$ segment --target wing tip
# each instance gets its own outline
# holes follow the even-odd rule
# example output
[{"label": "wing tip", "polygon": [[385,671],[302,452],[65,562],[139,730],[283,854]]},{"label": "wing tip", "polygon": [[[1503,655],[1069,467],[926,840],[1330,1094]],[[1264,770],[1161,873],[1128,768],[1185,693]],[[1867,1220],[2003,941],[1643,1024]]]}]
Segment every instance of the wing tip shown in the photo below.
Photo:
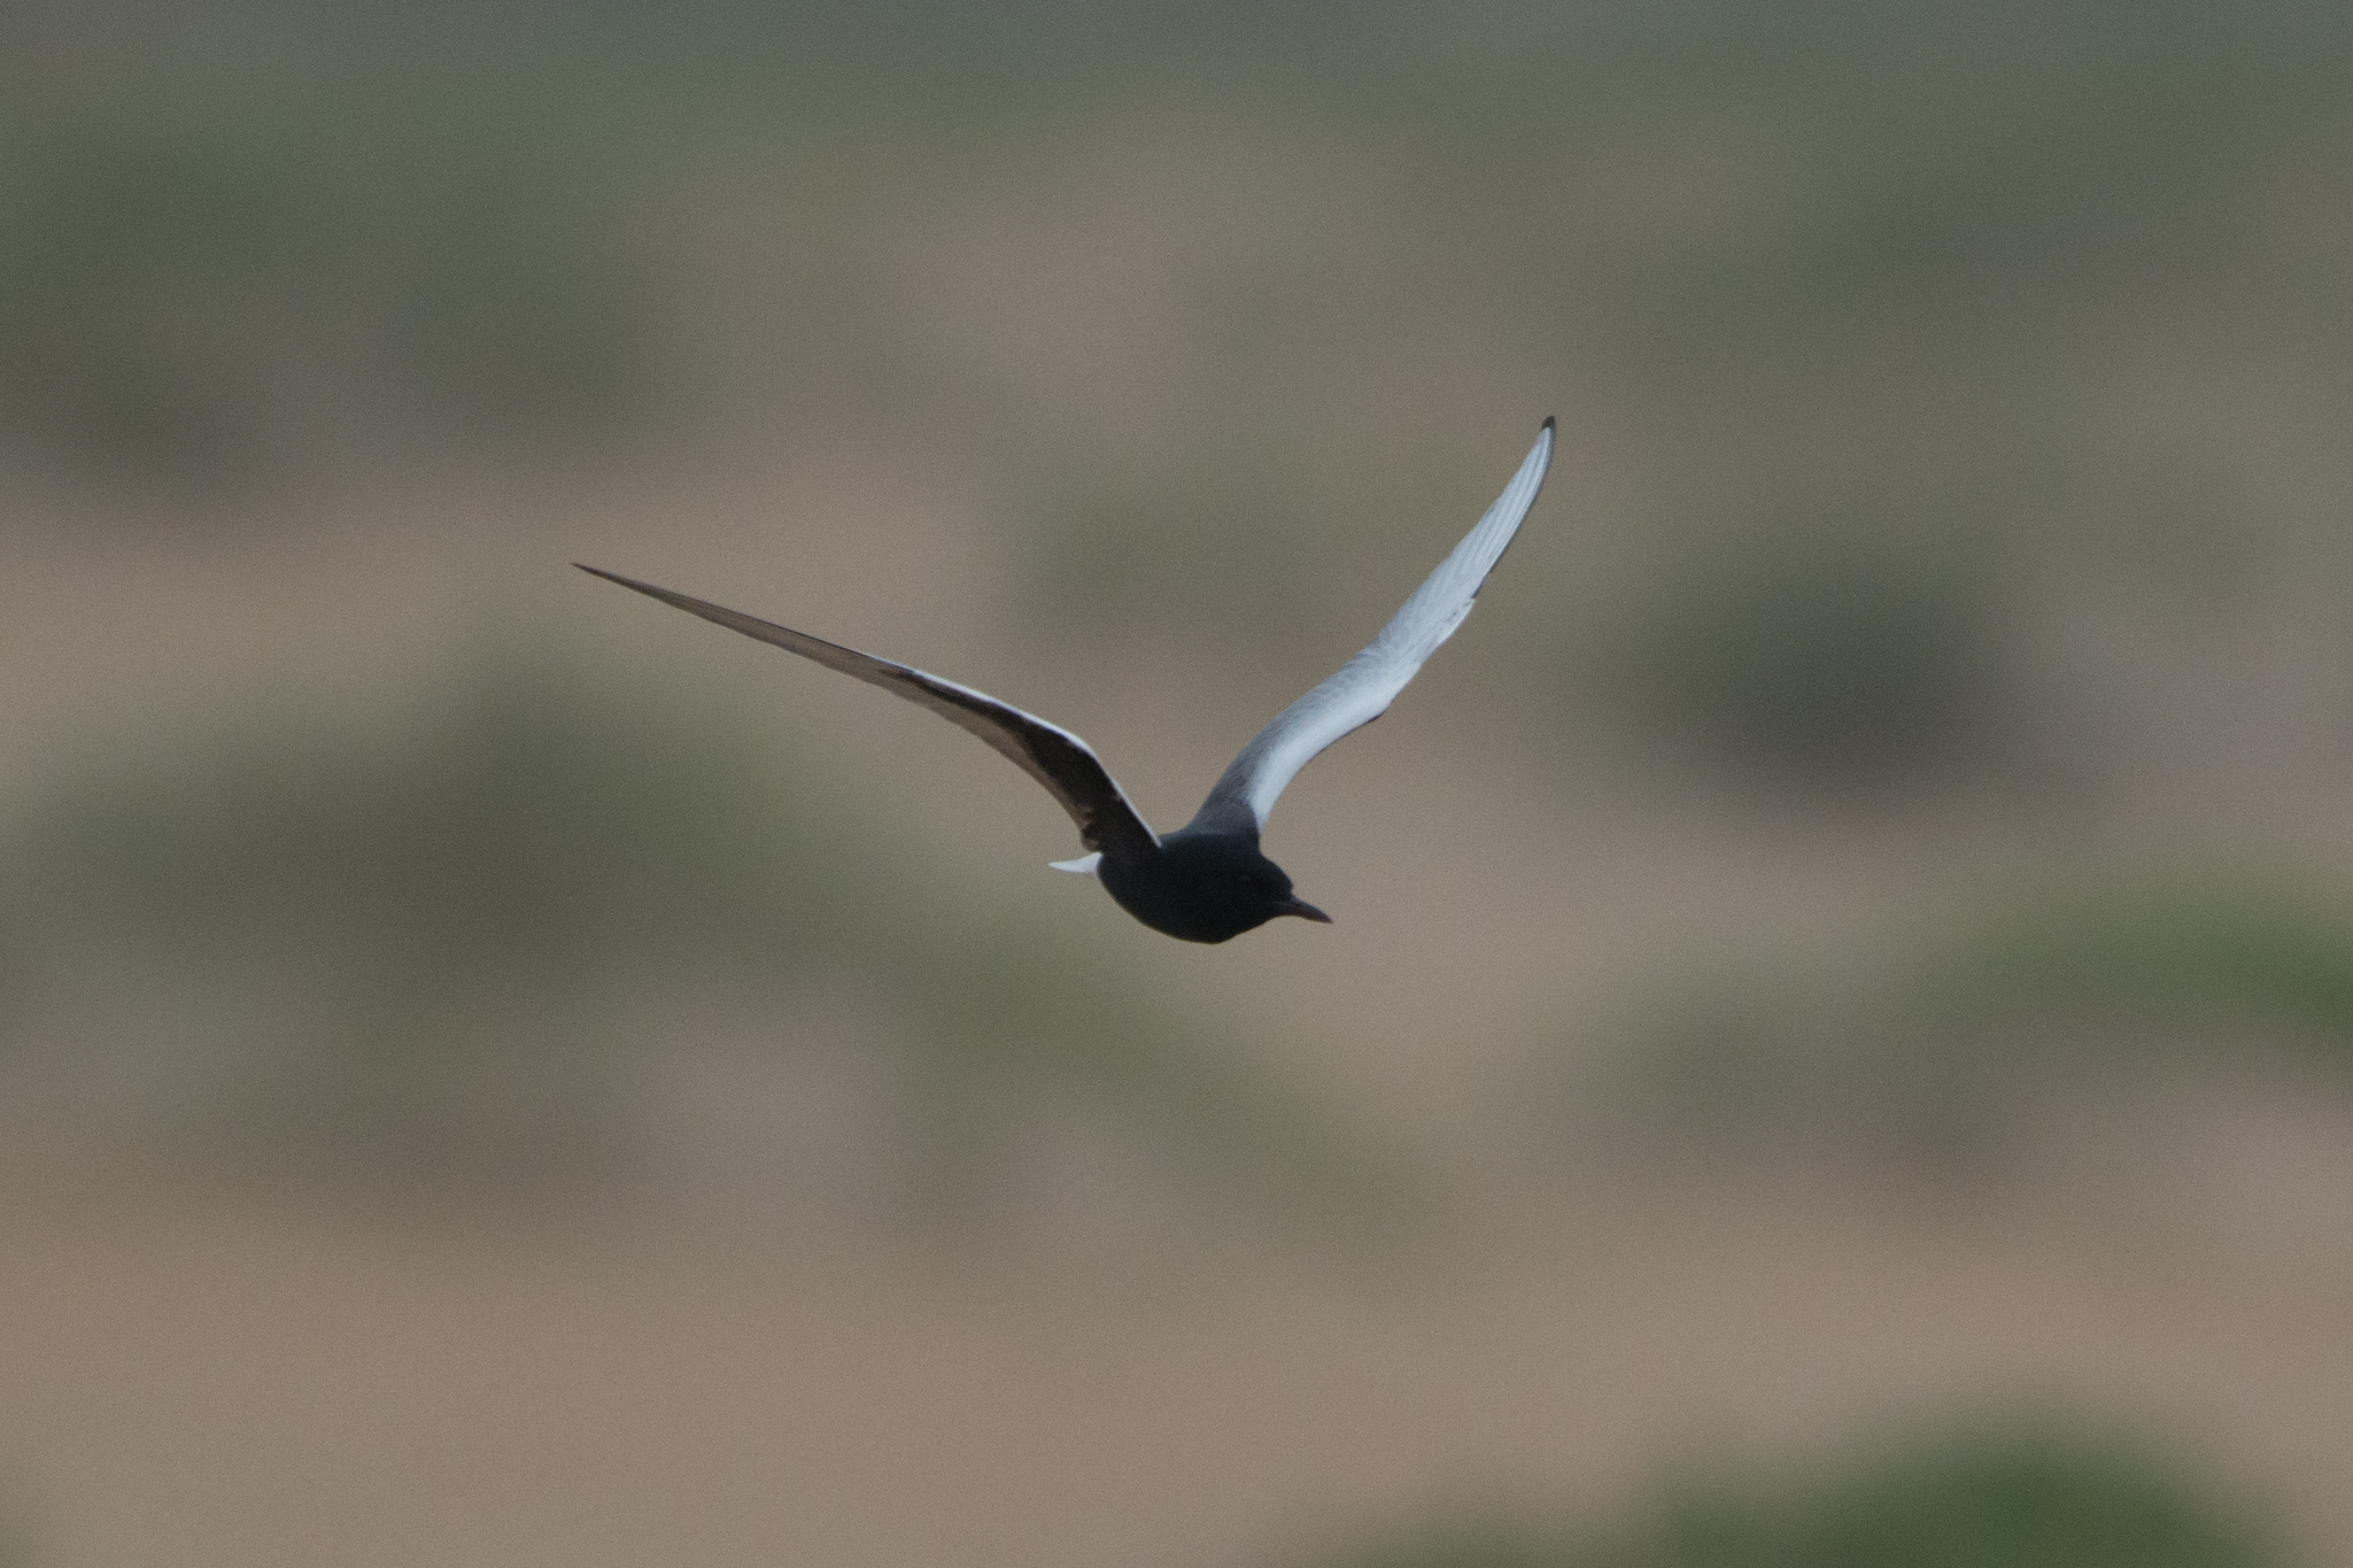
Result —
[{"label": "wing tip", "polygon": [[652,585],[620,574],[575,561],[575,567],[593,576],[656,598],[669,598],[667,591],[657,589]]},{"label": "wing tip", "polygon": [[1555,431],[1556,425],[1556,416],[1548,415],[1544,420],[1540,427],[1540,433]]}]

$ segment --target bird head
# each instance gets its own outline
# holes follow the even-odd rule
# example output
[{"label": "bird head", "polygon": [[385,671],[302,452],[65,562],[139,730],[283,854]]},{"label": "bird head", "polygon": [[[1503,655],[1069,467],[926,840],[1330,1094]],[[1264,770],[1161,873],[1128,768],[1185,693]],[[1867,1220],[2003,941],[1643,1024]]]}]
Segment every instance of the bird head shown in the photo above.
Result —
[{"label": "bird head", "polygon": [[1266,874],[1250,878],[1252,894],[1270,913],[1269,917],[1295,916],[1321,923],[1333,923],[1331,916],[1295,895],[1291,879],[1271,861],[1263,861]]},{"label": "bird head", "polygon": [[1282,916],[1293,916],[1330,924],[1331,917],[1295,895],[1290,876],[1258,850],[1253,836],[1180,833],[1166,837],[1160,845],[1172,894],[1181,889],[1181,901],[1203,921],[1221,932],[1211,941],[1249,930]]}]

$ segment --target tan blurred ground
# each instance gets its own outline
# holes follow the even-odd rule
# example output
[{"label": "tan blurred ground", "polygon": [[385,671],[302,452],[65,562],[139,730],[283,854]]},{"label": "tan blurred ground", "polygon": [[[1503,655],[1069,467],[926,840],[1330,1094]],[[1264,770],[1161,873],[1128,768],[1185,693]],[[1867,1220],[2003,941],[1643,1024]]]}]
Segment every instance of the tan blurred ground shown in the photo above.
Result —
[{"label": "tan blurred ground", "polygon": [[1608,1504],[1664,1463],[1698,1458],[1788,1462],[1851,1447],[1922,1408],[1978,1410],[2019,1400],[2150,1426],[2210,1471],[2287,1505],[2316,1561],[2342,1561],[2353,1389],[2343,1351],[2345,1267],[2211,1247],[2125,1247],[2081,1231],[1917,1226],[1846,1204],[1583,1210],[1530,1245],[1455,1248],[1374,1283],[1272,1266],[1148,1273],[670,1237],[628,1226],[519,1231],[383,1222],[293,1206],[120,1194],[76,1197],[16,1187],[0,1292],[9,1471],[37,1525],[37,1562],[66,1564],[728,1563],[1181,1563],[1260,1561],[1283,1546],[1321,1548],[1440,1500]]}]

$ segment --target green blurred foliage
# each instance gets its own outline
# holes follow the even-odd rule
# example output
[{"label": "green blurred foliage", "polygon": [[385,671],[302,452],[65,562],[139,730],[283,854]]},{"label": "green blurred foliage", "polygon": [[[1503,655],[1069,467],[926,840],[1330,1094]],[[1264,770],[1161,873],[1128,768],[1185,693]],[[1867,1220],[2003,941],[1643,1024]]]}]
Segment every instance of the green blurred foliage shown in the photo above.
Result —
[{"label": "green blurred foliage", "polygon": [[1962,1036],[2046,1023],[2076,1023],[2161,1037],[2166,1030],[2231,1032],[2249,1026],[2284,1032],[2331,1063],[2353,1063],[2353,910],[2306,887],[2234,878],[2177,876],[2063,887],[2027,900],[1972,924],[1899,966],[1892,1012],[1917,1031],[1938,1027]]},{"label": "green blurred foliage", "polygon": [[2274,1540],[2249,1518],[2209,1500],[2213,1489],[2194,1484],[2138,1451],[2030,1431],[1971,1436],[1893,1458],[1832,1489],[1793,1556],[1796,1562],[1843,1568],[1906,1564],[1942,1568],[2001,1563],[2042,1567],[2251,1568],[2284,1560]]},{"label": "green blurred foliage", "polygon": [[557,658],[491,658],[387,731],[298,712],[223,724],[198,742],[131,745],[60,779],[11,824],[4,844],[10,1013],[19,1037],[82,1038],[131,1062],[188,1141],[299,1174],[529,1191],[627,1178],[634,1146],[631,1062],[663,1047],[662,1018],[708,1016],[716,998],[774,1014],[777,1050],[788,1051],[808,999],[853,998],[887,1025],[860,1047],[879,1057],[898,1126],[896,1204],[918,1217],[952,1222],[987,1216],[1008,1154],[1043,1112],[1101,1105],[1204,1191],[1314,1227],[1355,1220],[1399,1194],[1398,1170],[1185,1021],[1161,1016],[1099,957],[943,894],[916,853],[860,828],[854,809],[735,740],[742,716],[701,710]]},{"label": "green blurred foliage", "polygon": [[1905,548],[1869,524],[1782,519],[1707,549],[1691,549],[1657,570],[1651,587],[1628,595],[1601,668],[1620,703],[1708,762],[1779,779],[1827,784],[1879,784],[1986,757],[2011,740],[2021,704],[1998,597],[1983,566],[1931,547]]},{"label": "green blurred foliage", "polygon": [[1333,1568],[2263,1568],[2290,1562],[2275,1531],[2246,1509],[2219,1500],[2221,1489],[2135,1444],[2033,1423],[2003,1423],[1905,1442],[1824,1474],[1741,1482],[1684,1479],[1662,1485],[1616,1520],[1551,1531],[1471,1520],[1429,1528],[1406,1545],[1329,1559]]},{"label": "green blurred foliage", "polygon": [[565,71],[569,59],[510,47],[471,51],[462,27],[427,48],[396,35],[345,47],[300,47],[264,30],[248,58],[171,46],[169,32],[144,45],[57,37],[17,17],[18,87],[0,122],[0,427],[83,476],[192,487],[261,479],[401,449],[404,430],[505,450],[550,434],[607,434],[646,412],[656,355],[659,263],[604,91]]},{"label": "green blurred foliage", "polygon": [[1790,1138],[1819,1150],[1930,1159],[1942,1172],[1984,1161],[2037,1098],[2095,1085],[2111,1093],[2187,1068],[2276,1060],[2340,1075],[2353,1063],[2353,910],[2296,881],[2187,872],[2080,878],[1889,942],[1836,963],[1791,957],[1678,984],[1610,1071],[1639,1104],[1731,1140]]}]

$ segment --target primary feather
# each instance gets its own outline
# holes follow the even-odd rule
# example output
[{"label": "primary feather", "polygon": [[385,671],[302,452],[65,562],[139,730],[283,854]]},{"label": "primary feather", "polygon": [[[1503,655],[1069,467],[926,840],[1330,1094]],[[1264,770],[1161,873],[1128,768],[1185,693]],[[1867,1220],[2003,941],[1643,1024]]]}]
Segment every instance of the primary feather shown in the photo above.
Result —
[{"label": "primary feather", "polygon": [[1458,546],[1421,584],[1372,641],[1332,676],[1286,708],[1246,745],[1220,776],[1185,832],[1261,833],[1276,799],[1305,763],[1343,736],[1380,716],[1431,655],[1466,619],[1485,580],[1512,541],[1541,489],[1555,444],[1555,420],[1547,418],[1525,459],[1504,490]]},{"label": "primary feather", "polygon": [[579,569],[897,694],[955,723],[1019,766],[1054,796],[1074,821],[1088,849],[1120,854],[1148,854],[1157,839],[1090,747],[1082,738],[1034,715],[957,683],[688,595],[576,563]]}]

